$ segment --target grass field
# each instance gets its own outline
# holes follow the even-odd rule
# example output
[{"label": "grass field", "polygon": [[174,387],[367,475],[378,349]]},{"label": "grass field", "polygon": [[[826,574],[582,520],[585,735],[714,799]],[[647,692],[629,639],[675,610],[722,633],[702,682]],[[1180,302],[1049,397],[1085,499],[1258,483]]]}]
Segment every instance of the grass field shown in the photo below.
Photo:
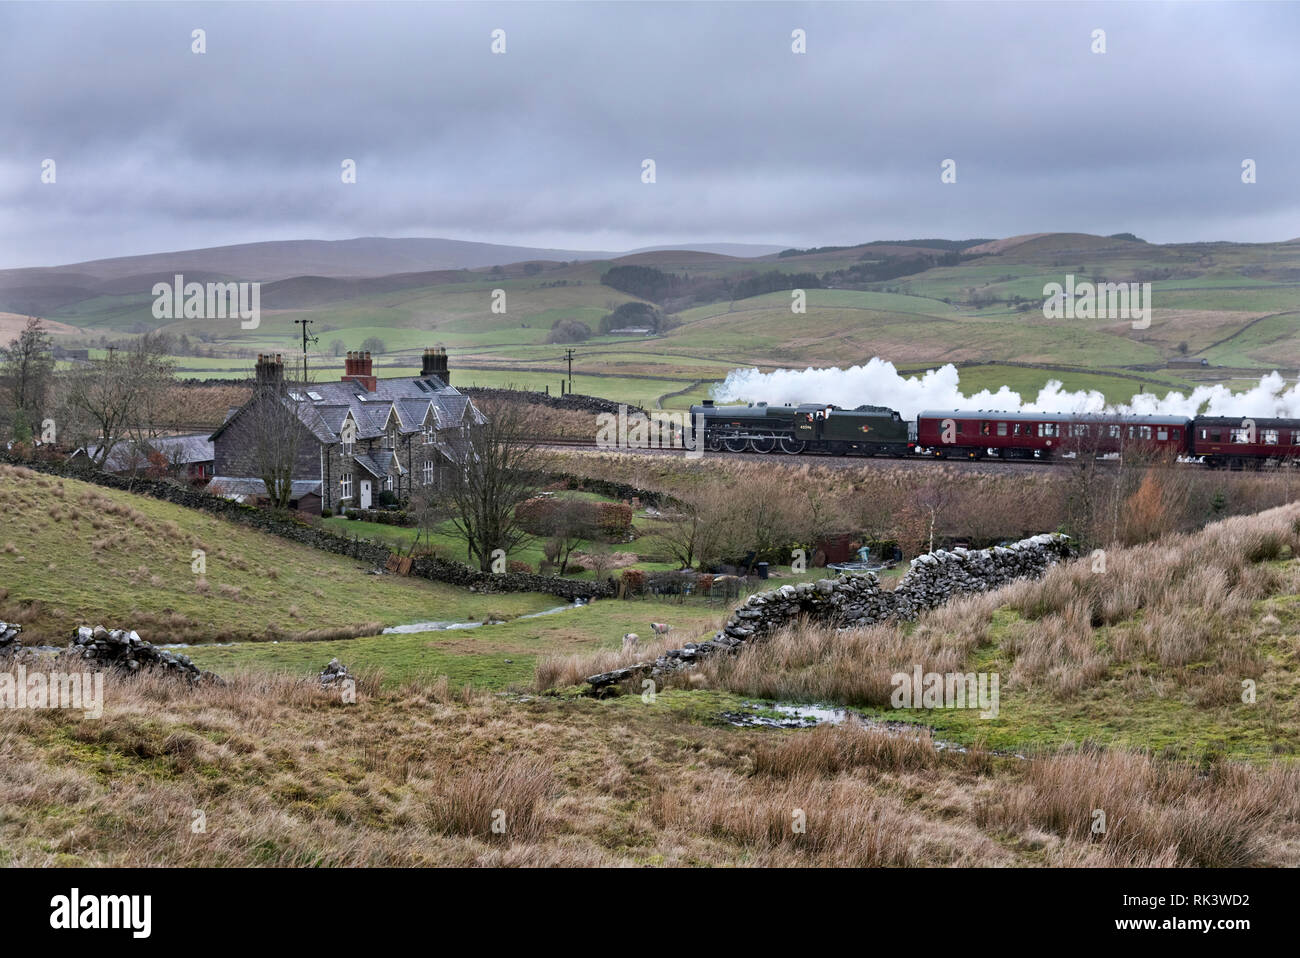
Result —
[{"label": "grass field", "polygon": [[[367,566],[169,503],[56,477],[0,466],[0,504],[9,521],[0,536],[0,619],[28,623],[27,641],[64,645],[71,630],[81,624],[134,628],[147,640],[157,642],[221,641],[299,637],[318,633],[356,635],[384,626],[431,620],[467,621],[539,611],[557,604],[553,597],[536,594],[480,595],[426,580],[371,575]],[[204,551],[205,572],[193,572],[194,550]]]},{"label": "grass field", "polygon": [[[575,390],[648,407],[680,408],[707,395],[710,386],[738,366],[795,367],[861,364],[875,355],[906,367],[1007,362],[1076,367],[1065,383],[1101,389],[1112,402],[1131,397],[1133,366],[1156,367],[1186,352],[1216,364],[1259,370],[1300,366],[1300,283],[1300,244],[1203,244],[1161,246],[1076,234],[1053,234],[1005,244],[1003,251],[880,283],[870,290],[808,289],[806,313],[792,314],[788,291],[695,306],[677,314],[675,328],[653,337],[596,336],[575,346]],[[369,336],[381,339],[383,375],[407,374],[417,366],[419,349],[435,343],[450,347],[454,383],[557,390],[567,371],[563,346],[546,342],[552,323],[574,319],[593,329],[610,309],[634,298],[599,283],[610,262],[551,264],[532,276],[513,266],[494,276],[486,270],[449,273],[425,286],[356,294],[347,287],[316,289],[309,279],[268,286],[261,325],[253,331],[196,320],[173,322],[167,330],[200,338],[231,358],[177,360],[194,375],[245,376],[259,350],[298,356],[295,319],[313,320],[312,365],[324,379],[342,372],[334,348],[358,349]],[[1012,308],[1008,296],[1039,302],[1045,282],[1062,282],[1067,274],[1090,280],[1152,282],[1152,326],[1134,331],[1125,320],[1047,321],[1036,306],[1023,313]],[[673,253],[632,259],[695,277],[720,279],[776,269],[791,272],[839,270],[881,253],[875,248],[751,260]],[[50,317],[95,336],[155,325],[147,296],[98,296],[54,311]],[[1011,385],[1035,391],[1054,375],[1016,374]],[[989,381],[989,366],[971,373],[968,391],[1004,383]],[[492,308],[496,289],[505,293],[505,312]],[[1177,384],[1178,377],[1140,371],[1140,375]]]}]

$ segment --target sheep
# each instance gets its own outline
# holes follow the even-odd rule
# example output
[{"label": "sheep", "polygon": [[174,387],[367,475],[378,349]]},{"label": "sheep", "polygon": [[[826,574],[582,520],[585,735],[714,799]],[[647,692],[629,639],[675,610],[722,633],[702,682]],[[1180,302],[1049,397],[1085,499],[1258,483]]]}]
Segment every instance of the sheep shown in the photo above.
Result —
[{"label": "sheep", "polygon": [[636,651],[639,647],[639,636],[635,633],[626,633],[623,637],[623,651]]},{"label": "sheep", "polygon": [[656,635],[661,636],[665,635],[672,630],[672,626],[668,624],[655,622],[651,622],[650,624],[653,631]]}]

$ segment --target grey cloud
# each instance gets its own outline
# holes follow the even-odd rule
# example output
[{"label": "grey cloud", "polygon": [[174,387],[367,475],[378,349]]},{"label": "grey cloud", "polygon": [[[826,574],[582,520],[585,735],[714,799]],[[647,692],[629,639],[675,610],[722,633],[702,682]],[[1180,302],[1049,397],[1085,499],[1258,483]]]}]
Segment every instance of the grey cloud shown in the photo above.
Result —
[{"label": "grey cloud", "polygon": [[[0,266],[45,265],[95,257],[268,239],[420,235],[574,248],[619,248],[705,240],[811,245],[921,236],[992,236],[1063,229],[1103,232],[1130,230],[1156,241],[1210,239],[1275,240],[1300,235],[1295,184],[1300,177],[1294,102],[1300,79],[1298,8],[1288,4],[433,4],[9,4],[0,6],[0,67],[8,94],[0,104]],[[57,185],[39,184],[39,162],[49,156],[60,164]],[[1259,183],[1243,187],[1238,172],[1245,156],[1259,162]],[[339,184],[339,162],[358,160],[358,185]],[[509,53],[491,56],[488,33],[506,28]],[[659,164],[655,186],[640,184],[640,162],[648,156]],[[790,30],[808,30],[808,55],[790,54]],[[207,29],[208,54],[190,54],[190,29]],[[958,184],[939,184],[939,162],[958,160]],[[1089,34],[1105,28],[1109,52],[1091,55]]]}]

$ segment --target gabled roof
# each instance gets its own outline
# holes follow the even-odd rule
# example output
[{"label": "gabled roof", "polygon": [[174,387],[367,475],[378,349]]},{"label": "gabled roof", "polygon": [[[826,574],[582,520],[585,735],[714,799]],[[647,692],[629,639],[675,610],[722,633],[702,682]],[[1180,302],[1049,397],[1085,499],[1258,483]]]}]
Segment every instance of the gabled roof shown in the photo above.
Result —
[{"label": "gabled roof", "polygon": [[432,422],[437,425],[437,413],[431,398],[423,399],[399,399],[394,402],[394,407],[399,415],[402,431],[407,432],[419,431],[433,410]]},{"label": "gabled roof", "polygon": [[387,450],[377,450],[372,453],[359,454],[352,457],[355,463],[376,478],[383,479],[388,473],[387,466],[392,462],[392,452]]},{"label": "gabled roof", "polygon": [[[202,434],[159,437],[146,440],[140,445],[132,441],[121,441],[114,444],[104,464],[104,470],[108,472],[126,471],[138,466],[146,466],[150,449],[158,451],[171,463],[190,464],[214,461],[214,446],[208,437]],[[97,457],[102,449],[101,445],[90,445],[76,452],[82,452],[92,459]]]},{"label": "gabled roof", "polygon": [[[314,383],[304,390],[293,390],[304,399],[293,402],[286,393],[281,400],[291,406],[303,423],[320,442],[330,444],[340,442],[340,431],[349,412],[357,428],[356,439],[375,439],[384,433],[391,418],[395,415],[399,433],[408,434],[420,432],[432,406],[434,427],[438,429],[460,426],[467,421],[481,423],[485,419],[467,397],[434,376],[377,380],[375,392],[370,392],[355,381]],[[246,408],[247,404],[228,415],[226,420],[209,438],[215,441]]]}]

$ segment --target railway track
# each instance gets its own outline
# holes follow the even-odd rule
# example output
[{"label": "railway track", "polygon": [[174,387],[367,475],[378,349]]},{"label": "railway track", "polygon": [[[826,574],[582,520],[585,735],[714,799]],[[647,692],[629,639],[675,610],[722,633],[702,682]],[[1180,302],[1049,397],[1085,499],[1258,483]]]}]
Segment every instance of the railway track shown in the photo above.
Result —
[{"label": "railway track", "polygon": [[[1037,472],[1053,466],[1068,465],[1068,462],[1048,460],[954,459],[939,460],[925,456],[891,457],[885,456],[837,455],[826,453],[808,452],[792,455],[775,452],[769,454],[706,450],[702,458],[744,461],[764,461],[775,465],[792,467],[814,463],[832,468],[883,468],[894,467],[924,469],[939,461],[962,468],[993,473],[1018,472]],[[545,437],[532,440],[540,447],[563,449],[598,449],[595,439],[577,439],[569,437]],[[679,448],[634,448],[606,450],[631,455],[684,456],[685,450]]]},{"label": "railway track", "polygon": [[[774,465],[796,466],[814,463],[832,468],[886,468],[925,469],[937,463],[990,474],[1031,473],[1068,467],[1076,463],[1075,459],[1004,459],[989,457],[976,459],[931,457],[918,455],[902,457],[846,455],[812,452],[790,455],[777,452],[762,454],[749,451],[736,452],[706,450],[702,458],[747,461],[763,460]],[[542,447],[562,449],[598,449],[595,439],[577,439],[569,437],[545,437],[532,440]],[[681,456],[686,452],[680,448],[627,448],[608,451],[632,455]],[[1174,465],[1178,468],[1205,470],[1203,463],[1181,460]],[[1102,459],[1097,461],[1099,465],[1112,468],[1122,465],[1120,460]],[[1224,470],[1232,474],[1249,473],[1253,470]]]}]

